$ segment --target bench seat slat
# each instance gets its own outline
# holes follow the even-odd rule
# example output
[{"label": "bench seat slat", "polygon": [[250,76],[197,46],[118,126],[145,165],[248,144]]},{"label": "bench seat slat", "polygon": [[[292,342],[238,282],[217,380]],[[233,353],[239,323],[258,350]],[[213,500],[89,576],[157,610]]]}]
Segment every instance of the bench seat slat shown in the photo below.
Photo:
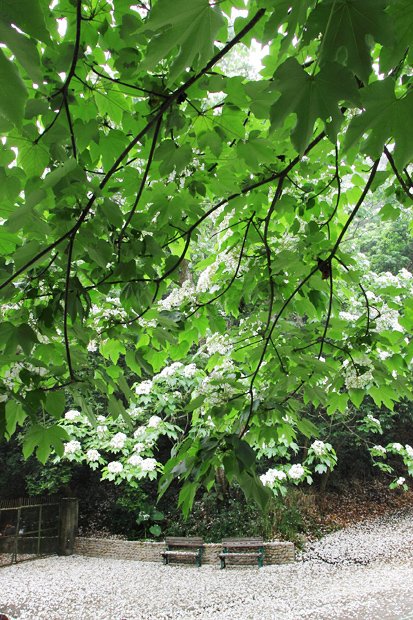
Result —
[{"label": "bench seat slat", "polygon": [[219,554],[220,559],[222,556],[223,558],[230,557],[261,557],[262,553],[260,552],[245,552],[235,553],[227,552],[223,552]]},{"label": "bench seat slat", "polygon": [[162,554],[163,556],[168,555],[182,555],[193,556],[197,556],[199,553],[195,551],[194,552],[190,551],[170,550],[169,550],[162,552]]}]

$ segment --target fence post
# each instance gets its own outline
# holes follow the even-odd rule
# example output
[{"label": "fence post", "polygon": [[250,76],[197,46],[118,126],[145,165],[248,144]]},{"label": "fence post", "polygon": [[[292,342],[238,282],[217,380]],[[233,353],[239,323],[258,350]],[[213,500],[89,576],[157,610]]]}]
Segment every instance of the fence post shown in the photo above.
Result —
[{"label": "fence post", "polygon": [[59,539],[58,542],[58,554],[66,556],[74,554],[74,546],[78,523],[78,498],[62,498],[60,505]]}]

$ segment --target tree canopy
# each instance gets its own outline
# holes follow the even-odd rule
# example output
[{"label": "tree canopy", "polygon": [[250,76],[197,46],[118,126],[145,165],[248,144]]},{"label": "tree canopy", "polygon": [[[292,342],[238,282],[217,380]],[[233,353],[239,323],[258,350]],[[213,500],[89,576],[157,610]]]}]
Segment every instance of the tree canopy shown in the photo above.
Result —
[{"label": "tree canopy", "polygon": [[[149,407],[154,392],[162,423],[176,442],[160,483],[161,493],[175,476],[186,482],[180,502],[189,507],[199,484],[212,485],[216,468],[223,466],[229,479],[237,479],[247,495],[264,505],[269,494],[255,472],[255,454],[266,449],[280,462],[290,463],[301,442],[319,437],[318,413],[333,417],[359,407],[367,395],[386,408],[411,395],[413,280],[409,271],[377,275],[351,242],[351,232],[362,208],[385,221],[393,220],[412,203],[413,109],[412,76],[413,6],[409,0],[14,0],[0,6],[0,130],[3,136],[0,151],[0,293],[1,297],[0,430],[7,438],[24,425],[24,453],[45,460],[52,450],[61,455],[70,434],[60,419],[75,406],[96,429],[95,402],[101,402],[110,419],[121,419],[132,434],[139,419],[135,403]],[[262,68],[255,76],[238,68],[234,53],[258,46],[262,53]],[[155,389],[161,373],[165,378],[177,373],[174,408]],[[181,382],[196,377],[184,400]],[[401,449],[406,464],[413,472],[413,455]],[[295,462],[293,481],[307,475]]]}]

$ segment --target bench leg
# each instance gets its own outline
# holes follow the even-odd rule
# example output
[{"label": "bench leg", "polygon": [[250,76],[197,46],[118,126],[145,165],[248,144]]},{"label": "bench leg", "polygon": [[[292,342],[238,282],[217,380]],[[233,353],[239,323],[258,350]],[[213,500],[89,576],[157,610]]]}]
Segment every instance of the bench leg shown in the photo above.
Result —
[{"label": "bench leg", "polygon": [[223,569],[226,567],[225,560],[225,558],[220,558],[221,565],[220,568]]},{"label": "bench leg", "polygon": [[263,567],[263,556],[260,556],[258,559],[258,567],[261,568]]}]

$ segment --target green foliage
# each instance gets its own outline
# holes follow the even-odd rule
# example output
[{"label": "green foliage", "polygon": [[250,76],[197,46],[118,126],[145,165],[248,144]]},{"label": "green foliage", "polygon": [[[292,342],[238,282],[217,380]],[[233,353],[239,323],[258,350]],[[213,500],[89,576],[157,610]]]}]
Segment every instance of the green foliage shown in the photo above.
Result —
[{"label": "green foliage", "polygon": [[[0,127],[3,137],[0,152],[0,294],[2,303],[0,333],[0,430],[8,438],[24,424],[24,455],[77,455],[77,441],[99,451],[96,409],[125,432],[127,450],[132,449],[134,425],[140,415],[144,426],[155,412],[174,443],[171,460],[154,458],[167,433],[158,435],[150,447],[153,479],[162,470],[161,493],[177,478],[183,484],[178,500],[186,515],[201,488],[212,490],[216,470],[225,465],[227,477],[241,485],[246,496],[265,508],[272,494],[259,478],[254,453],[274,459],[272,471],[283,471],[290,486],[313,475],[301,444],[316,437],[325,444],[323,416],[345,416],[350,406],[360,407],[367,397],[391,410],[411,393],[413,315],[409,299],[413,286],[409,271],[379,278],[348,242],[363,208],[387,223],[412,204],[411,68],[412,14],[405,0],[249,1],[245,14],[235,12],[245,5],[240,1],[156,0],[149,4],[115,0],[111,3],[73,0],[7,2],[0,6]],[[109,481],[140,484],[142,471],[126,451],[121,466],[93,460]],[[155,377],[178,362],[191,369],[193,382],[178,378],[175,392],[185,391],[182,403],[157,389]],[[258,71],[238,70],[234,57],[240,48],[261,50],[263,68]],[[83,435],[71,440],[60,420],[69,406],[81,411]],[[373,203],[385,194],[389,201],[378,212]],[[333,445],[325,464],[328,469],[335,465]],[[146,409],[132,419],[135,405]]]}]

